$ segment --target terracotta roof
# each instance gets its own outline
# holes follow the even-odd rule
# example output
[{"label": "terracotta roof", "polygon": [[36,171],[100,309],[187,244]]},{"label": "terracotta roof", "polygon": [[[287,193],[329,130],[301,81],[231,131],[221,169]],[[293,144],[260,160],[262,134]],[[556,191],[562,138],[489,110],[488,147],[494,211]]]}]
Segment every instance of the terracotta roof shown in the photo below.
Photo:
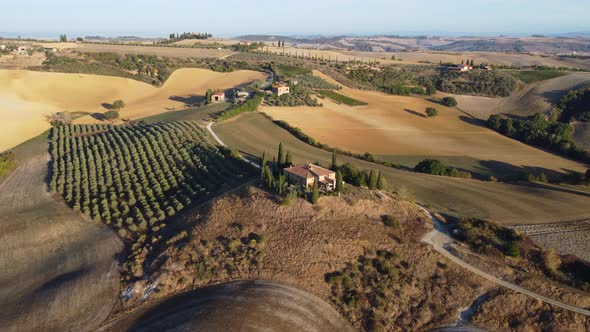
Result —
[{"label": "terracotta roof", "polygon": [[223,92],[216,92],[212,94],[215,96],[223,96],[226,94]]},{"label": "terracotta roof", "polygon": [[334,173],[334,172],[328,169],[312,164],[293,166],[285,169],[285,171],[293,174],[300,177],[308,179],[316,177],[320,177],[324,176],[326,177]]}]

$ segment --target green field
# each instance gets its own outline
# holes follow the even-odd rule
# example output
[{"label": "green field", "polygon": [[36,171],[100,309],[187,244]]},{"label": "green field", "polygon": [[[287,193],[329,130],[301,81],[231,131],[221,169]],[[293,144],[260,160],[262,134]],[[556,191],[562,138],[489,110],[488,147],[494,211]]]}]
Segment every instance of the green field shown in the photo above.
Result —
[{"label": "green field", "polygon": [[[339,163],[350,162],[364,169],[377,169],[382,171],[390,187],[395,190],[408,192],[415,197],[417,201],[435,210],[457,216],[477,217],[502,223],[506,225],[542,223],[575,220],[590,217],[590,212],[587,207],[590,203],[590,197],[581,191],[562,186],[535,184],[520,185],[488,182],[427,175],[395,169],[340,155]],[[212,129],[230,147],[238,149],[243,155],[255,160],[265,151],[271,155],[277,154],[277,142],[282,142],[293,154],[295,163],[314,162],[316,161],[323,165],[330,165],[331,153],[305,144],[258,113],[249,113],[227,122],[215,124]]]},{"label": "green field", "polygon": [[363,102],[343,95],[330,90],[319,90],[317,91],[322,97],[326,97],[331,99],[337,102],[345,104],[351,106],[360,106],[369,105],[365,102]]},{"label": "green field", "polygon": [[541,81],[558,77],[563,76],[568,74],[568,72],[558,71],[552,71],[546,70],[548,71],[538,70],[532,70],[530,71],[512,71],[511,74],[525,83],[530,84]]},{"label": "green field", "polygon": [[291,77],[302,75],[311,74],[311,70],[304,68],[295,66],[283,65],[278,65],[276,66],[277,74],[278,74],[282,76]]}]

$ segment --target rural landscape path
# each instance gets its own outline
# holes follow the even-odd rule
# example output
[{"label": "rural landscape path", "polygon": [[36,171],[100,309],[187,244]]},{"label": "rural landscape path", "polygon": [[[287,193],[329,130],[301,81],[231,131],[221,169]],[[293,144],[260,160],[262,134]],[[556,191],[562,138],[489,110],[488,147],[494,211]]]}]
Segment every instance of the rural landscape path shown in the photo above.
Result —
[{"label": "rural landscape path", "polygon": [[239,53],[240,52],[234,52],[229,54],[228,54],[220,57],[219,60],[223,60]]},{"label": "rural landscape path", "polygon": [[474,266],[462,260],[447,250],[446,247],[454,242],[454,241],[451,237],[437,229],[440,227],[440,221],[427,210],[421,206],[417,206],[427,214],[435,226],[434,230],[428,233],[422,238],[422,242],[432,245],[435,250],[450,260],[464,268],[478,275],[499,285],[541,301],[561,308],[567,310],[584,315],[590,316],[590,311],[585,309],[563,303],[552,299],[534,292],[530,290],[501,279]]}]

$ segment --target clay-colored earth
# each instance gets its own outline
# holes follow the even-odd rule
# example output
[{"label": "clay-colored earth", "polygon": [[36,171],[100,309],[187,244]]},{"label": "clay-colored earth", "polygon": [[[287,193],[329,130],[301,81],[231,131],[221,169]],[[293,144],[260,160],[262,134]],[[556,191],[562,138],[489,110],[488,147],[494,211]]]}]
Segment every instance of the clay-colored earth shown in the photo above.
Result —
[{"label": "clay-colored earth", "polygon": [[[62,111],[96,113],[103,113],[108,110],[104,106],[118,99],[123,99],[127,105],[120,113],[121,118],[135,119],[173,110],[185,108],[189,104],[194,103],[204,96],[207,89],[228,89],[255,80],[264,78],[264,74],[252,71],[238,71],[230,73],[219,73],[202,69],[180,69],[175,71],[160,89],[135,80],[114,77],[91,75],[37,72],[18,70],[14,71],[0,70],[0,113],[4,119],[0,128],[0,151],[8,149],[47,130],[50,126],[44,115]],[[95,123],[101,121],[89,116],[85,116],[74,121],[78,123]]]},{"label": "clay-colored earth", "polygon": [[[283,120],[319,141],[332,146],[358,153],[368,152],[380,155],[467,156],[482,160],[493,160],[521,167],[533,166],[561,172],[568,170],[586,171],[586,166],[540,150],[503,136],[479,124],[474,123],[474,119],[456,109],[444,107],[421,98],[385,95],[374,91],[364,91],[344,87],[339,93],[369,103],[366,107],[350,107],[343,104],[337,104],[327,99],[322,100],[324,107],[313,108],[305,107],[288,108],[284,107],[264,107],[260,109],[277,120]],[[428,107],[434,107],[440,112],[437,118],[427,118],[424,111]],[[334,81],[317,71],[316,74],[327,80]]]}]

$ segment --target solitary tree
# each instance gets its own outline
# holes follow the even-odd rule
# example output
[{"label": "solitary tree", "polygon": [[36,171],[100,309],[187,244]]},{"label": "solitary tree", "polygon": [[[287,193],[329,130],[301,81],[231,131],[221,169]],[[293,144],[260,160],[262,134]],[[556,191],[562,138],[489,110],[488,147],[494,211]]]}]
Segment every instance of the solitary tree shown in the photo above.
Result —
[{"label": "solitary tree", "polygon": [[265,150],[262,155],[260,164],[261,174],[261,180],[264,181],[264,177],[265,173],[264,173],[266,165],[267,165],[267,158]]},{"label": "solitary tree", "polygon": [[319,198],[319,191],[318,184],[316,180],[315,179],[312,188],[312,192],[311,203],[315,205],[317,202]]},{"label": "solitary tree", "polygon": [[116,119],[119,118],[119,112],[114,110],[111,110],[104,113],[105,119],[109,120],[111,121]]},{"label": "solitary tree", "polygon": [[448,107],[454,107],[458,104],[455,98],[451,97],[444,97],[441,101],[442,104]]},{"label": "solitary tree", "polygon": [[431,118],[434,117],[438,116],[438,112],[435,108],[429,107],[427,108],[426,109],[426,115]]},{"label": "solitary tree", "polygon": [[118,99],[113,102],[112,107],[113,109],[118,111],[119,110],[125,107],[125,104],[123,100]]},{"label": "solitary tree", "polygon": [[336,173],[336,188],[335,188],[337,192],[341,192],[343,189],[343,176],[340,170],[339,169]]},{"label": "solitary tree", "polygon": [[432,83],[428,83],[426,86],[426,94],[428,95],[432,95],[436,94],[436,89],[435,87]]}]

